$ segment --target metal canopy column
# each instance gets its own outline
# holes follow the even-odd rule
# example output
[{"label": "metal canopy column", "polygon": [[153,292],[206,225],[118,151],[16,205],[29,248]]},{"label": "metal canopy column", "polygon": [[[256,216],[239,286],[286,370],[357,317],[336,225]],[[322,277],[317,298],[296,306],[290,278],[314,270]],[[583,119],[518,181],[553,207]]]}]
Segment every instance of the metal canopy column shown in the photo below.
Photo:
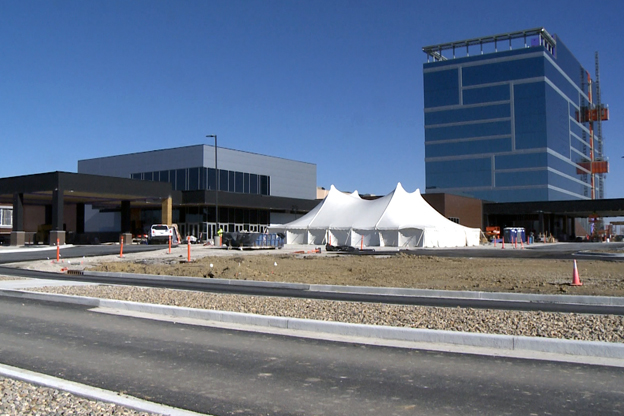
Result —
[{"label": "metal canopy column", "polygon": [[123,239],[124,244],[132,244],[131,215],[131,202],[127,200],[121,200],[121,236]]},{"label": "metal canopy column", "polygon": [[15,193],[13,196],[13,223],[12,230],[10,238],[10,246],[21,246],[25,244],[24,218],[24,211],[23,207],[24,193]]},{"label": "metal canopy column", "polygon": [[76,234],[84,234],[85,230],[85,204],[83,203],[77,203],[76,206]]},{"label": "metal canopy column", "polygon": [[131,206],[130,201],[125,200],[121,202],[121,233],[131,233]]},{"label": "metal canopy column", "polygon": [[173,198],[169,197],[162,201],[161,208],[162,206],[161,217],[161,223],[166,224],[171,226],[173,222],[172,211],[172,199]]},{"label": "metal canopy column", "polygon": [[60,244],[65,244],[65,233],[63,225],[64,211],[64,193],[63,189],[59,187],[54,189],[52,195],[52,227],[50,233],[50,245],[54,245],[58,242]]}]

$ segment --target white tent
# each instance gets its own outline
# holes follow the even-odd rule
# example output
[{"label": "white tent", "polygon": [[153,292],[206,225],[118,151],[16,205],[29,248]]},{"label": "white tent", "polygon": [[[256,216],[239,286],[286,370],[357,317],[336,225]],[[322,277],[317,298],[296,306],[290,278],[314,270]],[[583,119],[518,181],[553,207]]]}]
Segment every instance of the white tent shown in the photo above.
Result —
[{"label": "white tent", "polygon": [[335,245],[409,247],[447,247],[478,246],[480,236],[480,229],[461,226],[447,219],[440,214],[423,199],[418,189],[412,193],[407,193],[399,183],[394,191],[384,197],[373,200],[364,200],[355,192],[348,194],[340,192],[332,185],[330,191],[324,200],[305,216],[287,224],[270,226],[271,232],[283,232],[286,236],[286,244],[308,244],[315,245],[328,243]]}]

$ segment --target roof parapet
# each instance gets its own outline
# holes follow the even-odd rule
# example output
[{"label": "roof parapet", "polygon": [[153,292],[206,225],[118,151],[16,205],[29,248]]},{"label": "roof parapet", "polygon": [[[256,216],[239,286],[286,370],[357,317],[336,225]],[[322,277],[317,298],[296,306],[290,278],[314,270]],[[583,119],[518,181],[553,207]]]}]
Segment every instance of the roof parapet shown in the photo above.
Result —
[{"label": "roof parapet", "polygon": [[452,59],[456,58],[455,50],[458,48],[466,48],[466,56],[470,56],[470,46],[480,45],[480,54],[483,54],[483,45],[494,43],[495,52],[498,52],[498,43],[502,41],[508,41],[510,51],[512,48],[512,40],[524,38],[524,47],[528,47],[526,38],[537,37],[540,46],[544,46],[549,52],[554,54],[556,43],[555,39],[547,32],[544,27],[520,31],[505,33],[491,36],[475,38],[459,41],[428,46],[421,48],[427,55],[427,63],[431,57],[434,62],[448,60],[449,58],[443,55],[443,51],[452,50],[453,54]]}]

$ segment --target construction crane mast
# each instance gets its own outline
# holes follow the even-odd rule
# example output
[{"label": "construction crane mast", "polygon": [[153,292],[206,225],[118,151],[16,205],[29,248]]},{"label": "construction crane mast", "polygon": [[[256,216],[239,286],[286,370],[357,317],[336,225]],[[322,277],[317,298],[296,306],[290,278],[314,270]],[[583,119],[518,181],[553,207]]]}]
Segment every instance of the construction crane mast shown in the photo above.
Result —
[{"label": "construction crane mast", "polygon": [[[604,199],[604,183],[605,175],[609,169],[608,160],[604,157],[603,150],[602,121],[609,120],[609,111],[608,106],[603,105],[601,99],[599,73],[599,62],[598,51],[595,54],[595,81],[592,81],[589,72],[586,72],[588,102],[582,99],[581,106],[576,119],[581,123],[588,123],[589,133],[589,160],[578,163],[577,173],[581,175],[586,175],[589,171],[591,188],[591,199]],[[593,91],[595,91],[595,99],[593,96]],[[582,74],[582,82],[584,77]]]},{"label": "construction crane mast", "polygon": [[[596,152],[599,158],[604,159],[603,150],[602,123],[603,118],[602,115],[602,109],[600,83],[599,58],[597,50],[595,53],[595,78],[596,102],[595,106],[600,114],[596,119],[595,143],[596,147]],[[598,177],[598,192],[597,199],[604,199],[604,184],[605,174],[608,173],[608,164],[605,169],[601,170],[597,173]],[[607,109],[606,119],[608,119],[608,111]]]}]

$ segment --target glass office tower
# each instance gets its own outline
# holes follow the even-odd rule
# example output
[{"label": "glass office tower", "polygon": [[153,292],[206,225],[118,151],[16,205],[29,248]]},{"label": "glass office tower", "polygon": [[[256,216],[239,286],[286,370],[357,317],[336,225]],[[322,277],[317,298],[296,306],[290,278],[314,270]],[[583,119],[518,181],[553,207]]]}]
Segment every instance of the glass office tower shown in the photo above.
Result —
[{"label": "glass office tower", "polygon": [[599,86],[558,38],[541,28],[424,47],[429,60],[424,66],[426,193],[440,192],[465,195],[496,202],[545,201],[602,198],[604,194],[604,175],[609,169],[602,150],[601,121],[608,119],[608,109],[600,101]]}]

